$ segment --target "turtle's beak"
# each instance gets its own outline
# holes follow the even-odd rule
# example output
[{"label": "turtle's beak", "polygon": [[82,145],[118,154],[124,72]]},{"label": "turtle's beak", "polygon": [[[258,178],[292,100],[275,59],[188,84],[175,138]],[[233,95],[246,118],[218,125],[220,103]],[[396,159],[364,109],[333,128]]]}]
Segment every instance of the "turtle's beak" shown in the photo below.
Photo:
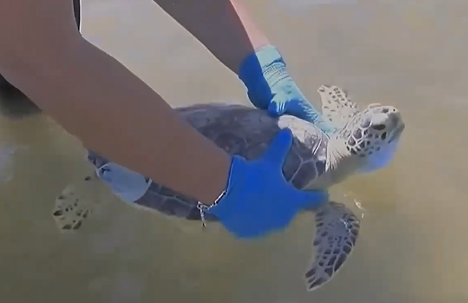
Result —
[{"label": "turtle's beak", "polygon": [[404,123],[400,123],[400,125],[398,125],[394,131],[393,130],[392,136],[389,141],[389,143],[394,143],[392,142],[396,140],[398,141],[401,135],[405,128],[405,124]]}]

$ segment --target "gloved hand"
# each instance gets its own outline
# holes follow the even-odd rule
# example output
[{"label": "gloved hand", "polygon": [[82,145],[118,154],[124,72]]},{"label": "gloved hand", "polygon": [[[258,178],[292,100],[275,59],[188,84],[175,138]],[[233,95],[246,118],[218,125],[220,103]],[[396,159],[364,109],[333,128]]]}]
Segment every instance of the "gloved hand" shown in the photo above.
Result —
[{"label": "gloved hand", "polygon": [[270,114],[274,116],[279,116],[286,113],[297,117],[315,124],[326,133],[334,132],[334,128],[322,119],[321,114],[307,100],[288,73],[285,63],[281,55],[274,46],[268,45],[247,56],[241,64],[239,71],[239,77],[246,87],[249,98],[256,108],[267,109]]},{"label": "gloved hand", "polygon": [[290,130],[282,130],[272,142],[269,148],[262,157],[252,161],[246,161],[243,157],[234,156],[231,165],[230,174],[225,194],[213,206],[202,206],[201,211],[215,215],[226,229],[238,237],[245,238],[262,236],[272,231],[276,231],[286,228],[298,212],[308,207],[314,208],[326,201],[328,197],[327,193],[311,191],[301,191],[296,189],[284,179],[282,167],[288,152],[292,144],[292,135]]}]

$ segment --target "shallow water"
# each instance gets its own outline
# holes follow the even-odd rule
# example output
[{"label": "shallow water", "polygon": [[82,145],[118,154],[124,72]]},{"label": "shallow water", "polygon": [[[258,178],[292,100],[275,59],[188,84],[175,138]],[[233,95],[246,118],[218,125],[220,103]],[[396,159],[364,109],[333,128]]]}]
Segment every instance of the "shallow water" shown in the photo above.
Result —
[{"label": "shallow water", "polygon": [[[287,231],[264,240],[248,243],[232,240],[213,223],[203,235],[196,223],[180,222],[130,208],[110,198],[104,210],[86,223],[81,233],[73,236],[58,234],[50,214],[56,194],[84,171],[83,152],[78,142],[45,117],[38,116],[15,122],[4,119],[0,121],[0,202],[0,301],[12,303],[39,302],[59,303],[148,302],[301,303],[305,302],[420,303],[451,303],[466,302],[468,298],[468,261],[465,257],[468,246],[465,235],[468,225],[467,190],[468,164],[463,157],[468,151],[468,143],[464,141],[468,120],[468,94],[465,88],[468,78],[468,38],[467,27],[468,3],[452,0],[386,1],[349,1],[259,0],[251,8],[259,23],[282,52],[296,81],[311,100],[318,102],[316,90],[322,83],[335,84],[347,89],[360,105],[376,102],[395,105],[401,110],[407,125],[400,150],[393,164],[383,171],[370,176],[357,177],[333,189],[333,198],[353,206],[355,199],[366,209],[361,236],[354,254],[334,280],[316,292],[306,294],[301,277],[310,255],[313,222],[310,216],[300,216]],[[244,90],[236,77],[214,59],[202,46],[150,1],[122,0],[84,0],[83,33],[92,41],[115,56],[175,105],[203,102],[246,100]]]}]

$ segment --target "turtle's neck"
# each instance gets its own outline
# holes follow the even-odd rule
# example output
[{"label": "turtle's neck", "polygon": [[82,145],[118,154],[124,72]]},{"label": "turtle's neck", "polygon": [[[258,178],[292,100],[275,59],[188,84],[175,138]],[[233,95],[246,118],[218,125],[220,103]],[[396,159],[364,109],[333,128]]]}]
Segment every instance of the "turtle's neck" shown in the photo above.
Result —
[{"label": "turtle's neck", "polygon": [[327,164],[324,173],[308,186],[307,189],[325,190],[329,187],[339,183],[355,172],[359,164],[358,159],[351,154],[346,147],[344,140],[337,135],[332,135],[329,139],[327,147]]},{"label": "turtle's neck", "polygon": [[325,172],[312,182],[307,185],[305,189],[312,190],[324,190],[346,179],[347,177],[356,172],[360,164],[359,158],[352,155],[347,149],[344,140],[336,135],[332,135],[329,139],[327,147],[327,160]]},{"label": "turtle's neck", "polygon": [[338,183],[342,181],[352,174],[358,169],[359,165],[359,159],[351,154],[346,147],[345,143],[343,139],[337,135],[335,135],[330,137],[329,142],[327,148],[327,157],[326,174],[329,175],[328,180],[331,183],[327,186],[331,186]]}]

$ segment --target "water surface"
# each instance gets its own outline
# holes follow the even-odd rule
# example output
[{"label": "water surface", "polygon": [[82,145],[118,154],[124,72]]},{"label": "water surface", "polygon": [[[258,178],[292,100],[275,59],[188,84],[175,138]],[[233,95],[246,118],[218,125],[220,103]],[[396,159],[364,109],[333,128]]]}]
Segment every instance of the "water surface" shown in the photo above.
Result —
[{"label": "water surface", "polygon": [[[371,303],[460,303],[468,300],[468,268],[466,232],[468,228],[468,189],[466,183],[468,175],[466,131],[468,124],[468,60],[467,3],[453,0],[373,1],[306,1],[261,0],[249,2],[252,13],[287,60],[290,71],[306,95],[314,102],[318,102],[317,88],[322,84],[335,84],[347,89],[360,106],[375,102],[395,105],[401,110],[407,125],[400,150],[393,164],[383,171],[370,176],[357,177],[333,189],[333,197],[353,207],[356,199],[366,210],[361,235],[355,253],[333,282],[313,293],[306,293],[301,277],[310,255],[313,221],[310,216],[302,216],[285,232],[264,240],[248,243],[233,240],[215,224],[210,225],[208,234],[201,234],[198,224],[178,221],[133,209],[110,197],[104,212],[89,221],[80,234],[69,236],[57,233],[50,213],[56,194],[84,171],[83,152],[79,143],[46,117],[38,116],[15,122],[4,119],[0,121],[0,157],[2,170],[0,188],[0,301],[12,303],[40,302],[61,303],[191,302],[260,303],[350,302]],[[247,101],[242,84],[193,38],[150,1],[122,0],[84,0],[83,33],[92,41],[119,59],[175,106],[203,102]]]}]

